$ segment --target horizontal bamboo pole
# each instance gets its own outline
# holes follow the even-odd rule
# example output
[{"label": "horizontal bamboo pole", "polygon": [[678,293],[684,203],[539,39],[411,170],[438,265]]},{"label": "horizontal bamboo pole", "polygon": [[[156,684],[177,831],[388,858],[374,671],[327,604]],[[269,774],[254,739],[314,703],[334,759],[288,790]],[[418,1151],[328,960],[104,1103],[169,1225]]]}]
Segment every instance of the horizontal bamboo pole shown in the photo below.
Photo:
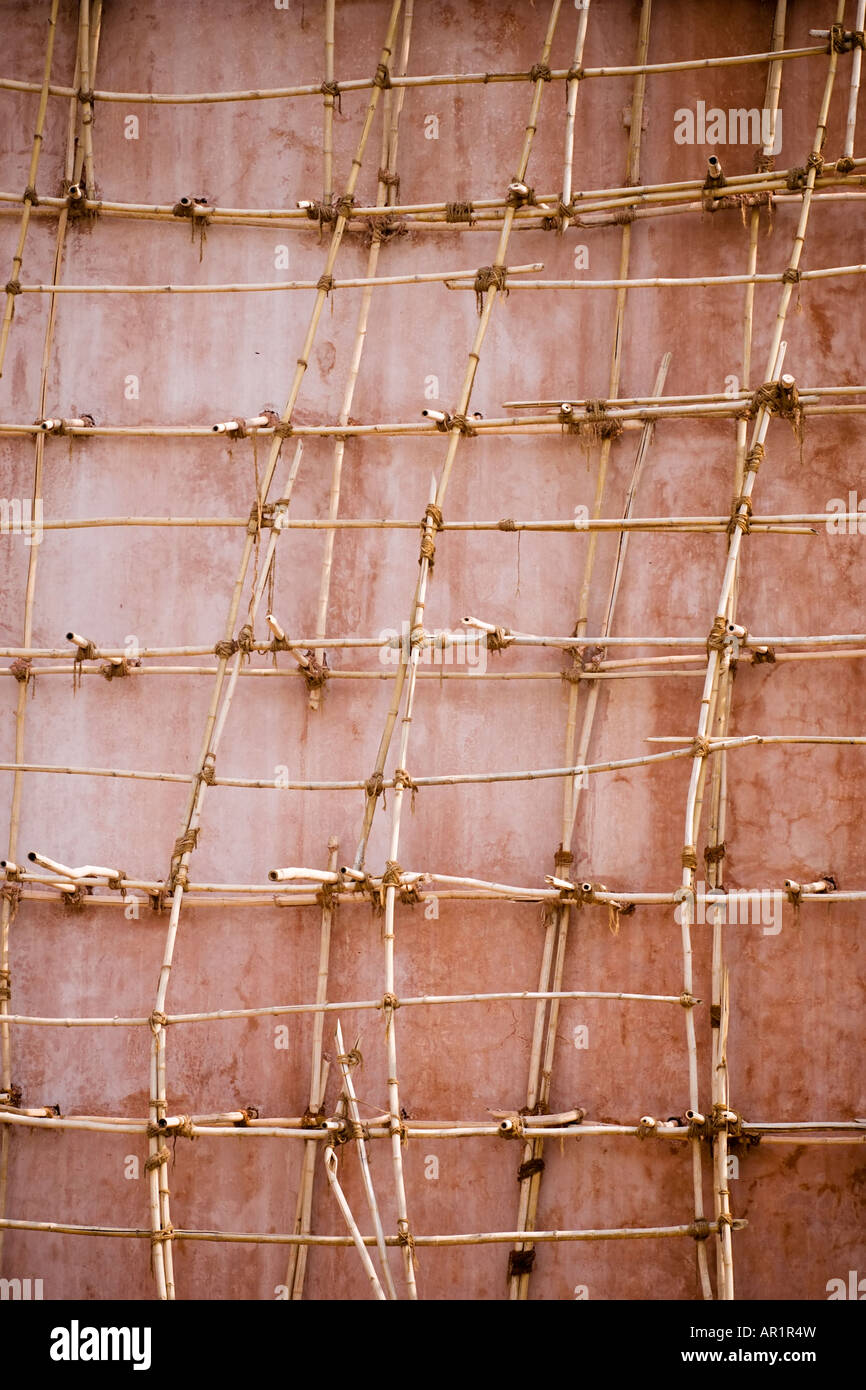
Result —
[{"label": "horizontal bamboo pole", "polygon": [[[155,294],[177,294],[254,293],[292,291],[316,291],[322,287],[315,281],[284,281],[262,283],[184,284],[102,284],[81,285],[61,284],[22,284],[19,292],[23,294],[124,294],[132,295]],[[329,292],[351,288],[401,286],[447,282],[457,277],[474,276],[476,272],[474,268],[468,271],[450,272],[430,272],[369,278],[353,277],[338,280],[330,276]],[[521,274],[543,269],[542,262],[528,265],[508,267],[508,275]]]},{"label": "horizontal bamboo pole", "polygon": [[[175,1229],[171,1230],[171,1239],[228,1243],[324,1246],[329,1247],[352,1246],[352,1236],[331,1236],[304,1234],[249,1233]],[[533,1243],[543,1242],[547,1243],[626,1239],[643,1239],[694,1236],[698,1233],[693,1225],[583,1230],[532,1231]],[[57,1234],[154,1240],[152,1229],[89,1226],[54,1222],[40,1222],[3,1218],[0,1222],[0,1229],[29,1230]],[[481,1232],[437,1235],[413,1235],[414,1244],[419,1247],[458,1246],[511,1243],[525,1236],[525,1232]],[[398,1247],[401,1242],[398,1236],[385,1236],[386,1245]],[[747,1224],[744,1218],[736,1218],[733,1224],[735,1229],[741,1229]],[[365,1245],[375,1246],[376,1236],[364,1236]],[[711,1221],[707,1223],[710,1234],[718,1230],[718,1223]]]},{"label": "horizontal bamboo pole", "polygon": [[[681,995],[640,994],[612,991],[554,991],[550,992],[506,991],[486,994],[424,996],[401,998],[397,1007],[436,1006],[513,1001],[536,1001],[540,999],[595,999],[622,1002],[649,1002],[682,1005]],[[201,1013],[166,1016],[166,1025],[224,1021],[246,1018],[267,1017],[323,1012],[380,1010],[385,1007],[383,1000],[371,1000],[275,1005],[247,1009],[213,1011]],[[150,1026],[150,1018],[137,1017],[87,1018],[53,1018],[10,1014],[4,1016],[5,1022],[28,1026],[53,1027],[123,1027]]]},{"label": "horizontal bamboo pole", "polygon": [[[828,47],[824,44],[769,52],[721,56],[650,64],[585,68],[580,70],[580,79],[701,70],[758,64],[826,55]],[[228,102],[274,100],[308,96],[321,97],[321,82],[279,88],[179,94],[97,90],[92,93],[94,101],[156,105],[216,104]],[[392,88],[422,88],[440,86],[481,85],[534,81],[530,72],[514,72],[447,73],[410,76],[390,74],[389,81]],[[0,90],[39,93],[43,84],[0,77]],[[353,79],[337,82],[340,93],[369,91],[376,83],[371,79]],[[78,94],[74,88],[51,84],[47,87],[50,95],[75,98]],[[550,80],[567,82],[571,74],[569,69],[550,69]]]},{"label": "horizontal bamboo pole", "polygon": [[[566,519],[520,521],[509,517],[507,528],[499,521],[467,521],[443,522],[441,531],[467,532],[520,531],[551,533],[563,533],[603,531],[660,531],[711,532],[726,531],[731,519],[729,514],[724,516],[690,516]],[[226,528],[247,529],[250,518],[234,517],[199,518],[195,517],[145,517],[118,516],[40,521],[39,528],[43,531],[130,527],[152,528],[177,527],[191,529]],[[300,518],[281,521],[280,530],[374,530],[381,529],[419,531],[418,520],[389,518]],[[809,534],[812,526],[829,522],[866,521],[864,513],[821,513],[770,516],[752,515],[750,531],[774,530],[796,526],[795,534]]]},{"label": "horizontal bamboo pole", "polygon": [[[526,280],[517,282],[508,289],[521,290],[627,290],[651,288],[681,288],[716,287],[747,284],[780,284],[784,282],[785,272],[771,273],[748,273],[691,277],[649,277],[625,279],[585,280],[575,279],[538,281]],[[798,272],[799,280],[808,281],[866,274],[866,264],[853,264]],[[458,281],[446,280],[446,287],[451,290],[474,290],[474,284],[466,279]]]}]

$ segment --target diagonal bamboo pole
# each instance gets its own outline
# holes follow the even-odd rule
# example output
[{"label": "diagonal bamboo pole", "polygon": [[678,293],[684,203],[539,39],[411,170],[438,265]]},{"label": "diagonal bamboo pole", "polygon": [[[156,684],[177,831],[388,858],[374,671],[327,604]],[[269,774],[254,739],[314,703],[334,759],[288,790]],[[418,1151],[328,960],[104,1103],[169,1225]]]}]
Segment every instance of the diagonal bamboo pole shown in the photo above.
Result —
[{"label": "diagonal bamboo pole", "polygon": [[336,1028],[336,1040],[345,1090],[345,1097],[348,1113],[358,1145],[358,1151],[366,1197],[373,1222],[387,1296],[392,1302],[397,1297],[391,1273],[380,1213],[374,1189],[360,1113],[351,1073],[357,1058],[357,1043],[351,1054],[345,1054],[341,1025],[338,1020]]},{"label": "diagonal bamboo pole", "polygon": [[[25,245],[33,205],[37,198],[35,186],[43,142],[59,4],[59,0],[52,0],[48,21],[48,34],[43,81],[40,89],[40,97],[28,176],[28,183],[24,195],[24,205],[16,248],[13,258],[12,269],[6,288],[5,306],[0,331],[0,377],[3,370],[16,297],[20,288],[19,278],[22,265]],[[81,50],[79,45],[79,61]]]}]

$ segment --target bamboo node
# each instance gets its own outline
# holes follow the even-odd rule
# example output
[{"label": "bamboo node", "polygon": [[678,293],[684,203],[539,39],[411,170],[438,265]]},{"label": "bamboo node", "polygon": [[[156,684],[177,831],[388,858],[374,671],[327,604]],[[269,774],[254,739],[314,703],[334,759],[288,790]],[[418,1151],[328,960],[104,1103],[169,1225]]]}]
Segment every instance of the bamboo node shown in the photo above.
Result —
[{"label": "bamboo node", "polygon": [[446,221],[450,223],[464,223],[473,224],[473,203],[466,201],[456,201],[446,203],[445,214]]},{"label": "bamboo node", "polygon": [[517,1181],[520,1183],[530,1178],[535,1174],[542,1174],[545,1168],[545,1163],[544,1159],[539,1157],[528,1160],[520,1164],[517,1171]]},{"label": "bamboo node", "polygon": [[508,1280],[523,1275],[528,1275],[532,1272],[536,1256],[535,1248],[518,1251],[511,1250],[508,1256],[507,1275]]},{"label": "bamboo node", "polygon": [[547,64],[541,63],[536,63],[530,70],[528,76],[530,81],[534,83],[539,81],[550,82],[552,79],[552,73],[550,68]]},{"label": "bamboo node", "polygon": [[377,66],[376,72],[373,78],[373,85],[381,89],[386,89],[391,88],[392,84],[390,74],[387,65],[380,62]]},{"label": "bamboo node", "polygon": [[481,266],[476,273],[474,285],[477,312],[481,315],[484,305],[484,294],[491,289],[495,289],[507,296],[509,292],[507,285],[507,266],[500,264]]},{"label": "bamboo node", "polygon": [[6,293],[14,297],[19,295],[22,293],[22,289],[20,281],[16,279],[6,282],[5,289]]},{"label": "bamboo node", "polygon": [[334,100],[337,109],[342,115],[341,98],[341,90],[338,82],[326,80],[321,83],[320,89],[321,93],[326,96],[330,95]]}]

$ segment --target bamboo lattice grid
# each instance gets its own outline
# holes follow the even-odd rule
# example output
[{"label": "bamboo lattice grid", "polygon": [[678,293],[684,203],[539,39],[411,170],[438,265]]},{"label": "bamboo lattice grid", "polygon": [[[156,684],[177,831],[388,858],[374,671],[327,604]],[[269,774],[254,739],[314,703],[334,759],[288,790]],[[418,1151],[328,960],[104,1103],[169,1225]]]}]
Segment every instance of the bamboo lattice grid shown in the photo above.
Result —
[{"label": "bamboo lattice grid", "polygon": [[[349,82],[336,77],[340,8],[324,0],[323,82],[275,89],[182,94],[106,91],[95,87],[103,20],[101,0],[80,0],[73,85],[55,81],[53,53],[61,0],[51,0],[42,82],[0,78],[1,93],[30,94],[38,108],[26,192],[0,192],[0,213],[18,225],[0,332],[0,373],[9,357],[19,296],[48,297],[35,421],[7,398],[0,437],[34,451],[36,500],[56,436],[76,440],[210,440],[215,456],[250,447],[257,479],[248,515],[45,517],[44,532],[135,528],[244,533],[220,640],[171,643],[171,612],[159,644],[130,651],[73,631],[53,648],[33,642],[39,547],[28,549],[22,640],[0,649],[17,684],[14,757],[0,763],[12,785],[0,952],[0,1230],[120,1237],[149,1243],[157,1297],[176,1297],[175,1247],[195,1241],[287,1246],[287,1295],[302,1298],[310,1250],[352,1246],[371,1294],[381,1300],[425,1295],[416,1248],[508,1245],[507,1295],[528,1298],[537,1245],[608,1240],[693,1238],[701,1296],[733,1299],[735,1233],[745,1226],[727,1179],[731,1147],[863,1144],[866,1124],[858,1118],[750,1121],[738,1112],[727,1069],[731,1006],[724,926],[728,754],[762,745],[864,746],[866,737],[841,733],[730,733],[736,669],[864,658],[866,633],[753,634],[739,623],[741,554],[750,536],[809,536],[831,521],[859,524],[859,511],[753,511],[752,492],[775,433],[866,411],[866,385],[800,385],[786,360],[785,327],[795,294],[830,280],[859,286],[866,263],[800,268],[811,216],[866,198],[866,160],[854,156],[865,5],[810,6],[817,29],[809,45],[786,44],[786,0],[776,0],[770,44],[760,53],[651,63],[651,0],[641,0],[633,64],[582,66],[597,7],[553,0],[528,71],[411,74],[412,44],[424,19],[409,0],[390,0],[375,74]],[[272,295],[297,291],[312,308],[284,406],[223,420],[135,427],[48,412],[56,319],[90,295]],[[302,680],[296,699],[327,721],[330,682],[388,681],[387,714],[372,769],[358,768],[347,743],[333,778],[288,777],[278,785],[293,792],[357,792],[360,834],[350,862],[330,840],[326,866],[273,867],[267,882],[199,882],[192,868],[210,789],[272,790],[275,779],[224,775],[226,729],[240,679]],[[102,198],[94,127],[104,103],[171,107],[287,100],[322,101],[323,198],[283,208],[231,208],[183,197],[175,205]],[[775,169],[767,139],[754,171],[710,169],[705,181],[640,182],[647,85],[654,75],[755,66],[766,72],[765,104],[775,122],[788,72],[820,72],[820,100],[804,165]],[[34,903],[84,915],[123,910],[131,893],[151,903],[167,926],[161,967],[149,1014],[47,1017],[15,1011],[11,975],[16,928]],[[210,689],[198,756],[184,771],[46,764],[24,756],[31,698],[48,675],[78,684],[94,675],[123,680],[208,676]],[[411,517],[341,517],[346,443],[372,437],[442,447],[421,527],[417,573],[395,616],[408,637],[332,630],[334,549],[347,532],[417,531]],[[560,1005],[578,999],[683,1010],[688,1104],[679,1116],[601,1122],[575,1108],[550,1114]],[[483,1120],[407,1118],[398,1049],[398,1014],[522,1001],[534,1004],[524,1104]],[[184,908],[226,908],[320,908],[317,988],[293,1001],[172,1013],[168,997]],[[563,788],[554,859],[524,885],[399,863],[407,802],[431,787],[552,780]],[[31,773],[183,784],[187,802],[164,879],[93,864],[71,867],[21,843],[21,806]],[[189,223],[194,238],[223,227],[278,227],[296,234],[321,275],[267,283],[73,283],[62,279],[69,226],[82,219],[107,238],[116,220]],[[489,613],[444,636],[424,626],[429,595],[446,564],[451,533],[577,533],[585,539],[581,585],[557,635],[511,630]],[[419,680],[564,681],[565,755],[555,765],[427,774],[413,765],[412,744]],[[479,309],[453,409],[390,422],[353,419],[362,359],[375,342],[374,290],[423,284],[475,292]],[[507,189],[458,202],[404,200],[400,191],[398,139],[406,97],[417,89],[503,85],[525,94],[526,110]],[[248,1105],[206,1115],[173,1114],[170,1039],[178,1028],[223,1021],[312,1015],[309,1089],[293,1116],[263,1117]],[[519,313],[530,292],[562,307],[598,290],[616,291],[606,398],[569,397],[566,378],[536,383],[557,398],[505,402],[501,417],[476,416],[472,394],[491,322]],[[398,992],[397,924],[419,905],[438,901],[542,905],[541,965],[529,988],[443,994]],[[687,1149],[694,1200],[679,1222],[544,1230],[544,1145],[578,1139],[671,1141]],[[135,1135],[147,1142],[147,1206],[138,1227],[18,1219],[7,1200],[19,1129]],[[580,880],[573,845],[584,790],[596,777],[689,762],[680,879],[650,891]],[[651,394],[627,397],[619,392],[633,292],[743,287],[741,388],[676,397],[664,392],[672,354],[663,357]],[[299,1139],[303,1145],[294,1228],[267,1232],[183,1228],[169,1189],[170,1140]],[[70,1115],[21,1095],[15,1083],[15,1036],[32,1029],[135,1029],[149,1038],[148,1116]],[[575,438],[594,468],[594,506],[583,518],[456,518],[445,513],[450,484],[474,439]],[[413,1220],[405,1144],[420,1139],[517,1139],[521,1156],[514,1216],[492,1231],[423,1234]],[[719,536],[726,556],[709,629],[622,637],[611,632],[631,535]],[[681,931],[681,988],[674,993],[564,988],[569,934],[580,913],[598,912],[618,934],[621,917],[644,905],[675,916]],[[731,431],[731,510],[640,517],[635,498],[657,430],[674,431],[679,421]],[[606,760],[590,755],[601,692],[629,680],[672,681],[676,676],[703,682],[694,728],[656,740],[675,745]],[[631,271],[638,222],[713,216],[735,233],[740,215],[748,242],[745,269],[728,275],[636,276]],[[631,85],[628,145],[621,186],[575,190],[579,95],[584,81],[620,78]],[[314,423],[294,417],[330,297],[360,291],[340,410]],[[381,924],[381,990],[375,996],[330,1000],[330,953],[345,909],[369,903]],[[538,279],[545,266],[515,249],[514,232],[543,231],[554,240],[583,228],[609,228],[619,265],[616,276]],[[325,533],[312,630],[298,638],[281,627],[274,594],[277,555],[301,533]],[[477,269],[470,251],[442,269],[380,274],[380,260],[407,230],[427,249],[433,232],[496,236],[491,265]],[[374,1046],[383,1050],[387,1085],[366,1119],[359,1108],[360,1049],[345,1047],[340,1019],[357,1012],[381,1018]],[[556,192],[536,193],[527,181],[536,135],[561,87],[565,90],[563,177]],[[290,509],[311,440],[331,449],[327,514],[299,519]],[[739,892],[780,892],[798,915],[820,902],[861,902],[866,890],[842,888],[818,865],[814,882],[760,883]],[[64,189],[47,191],[39,180],[47,113],[68,108]],[[352,162],[341,184],[333,132],[342,94],[362,102]],[[778,287],[759,388],[752,361],[756,286]],[[53,278],[44,283],[25,277],[31,223],[54,232]],[[797,216],[791,245],[773,232],[770,270],[758,271],[759,232],[775,207]],[[313,1230],[314,1188],[328,1190],[347,1233],[324,1236]],[[699,914],[713,925],[711,977],[696,979],[692,934]],[[441,669],[464,642],[498,655],[492,671]],[[368,241],[364,275],[337,276],[338,255],[348,234]],[[618,452],[637,446],[626,494],[605,517]],[[832,98],[846,80],[845,136],[838,151],[826,148]],[[327,654],[392,655],[392,666],[330,669]],[[368,1151],[388,1151],[394,1227],[382,1219],[384,1168],[371,1166]],[[376,202],[358,202],[358,185],[379,138]],[[514,652],[565,654],[566,668],[508,665]],[[368,864],[370,834],[387,817],[385,866]],[[574,52],[568,68],[550,68],[555,39],[564,28]],[[357,1158],[366,1214],[346,1193],[346,1174]],[[613,533],[613,569],[600,577],[598,543]],[[699,1027],[712,1042],[709,1075],[700,1073]],[[705,890],[697,882],[701,833],[707,838]]]}]

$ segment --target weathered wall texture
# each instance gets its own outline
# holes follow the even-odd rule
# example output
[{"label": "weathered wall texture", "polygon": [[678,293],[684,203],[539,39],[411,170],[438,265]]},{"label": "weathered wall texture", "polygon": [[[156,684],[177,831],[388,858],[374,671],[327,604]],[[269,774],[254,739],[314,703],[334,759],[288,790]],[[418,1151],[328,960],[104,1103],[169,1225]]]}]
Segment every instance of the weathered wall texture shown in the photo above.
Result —
[{"label": "weathered wall texture", "polygon": [[[316,292],[200,296],[58,296],[44,414],[91,413],[100,426],[199,425],[285,403]],[[860,903],[785,905],[782,931],[729,927],[731,1105],[749,1121],[850,1120],[866,1113],[858,1051],[864,968]],[[106,647],[210,646],[223,635],[244,529],[50,529],[37,552],[32,647],[61,649],[70,628]],[[100,197],[168,206],[184,193],[236,208],[279,208],[322,195],[322,100],[315,97],[192,107],[97,102],[93,135]],[[191,93],[321,81],[324,71],[322,0],[167,3],[105,5],[96,88]],[[730,1182],[737,1296],[824,1299],[828,1280],[864,1269],[862,1147],[788,1144],[753,1149]],[[728,755],[727,886],[774,888],[830,870],[844,889],[862,888],[862,747],[771,745]],[[147,675],[158,664],[215,667],[214,657],[151,658],[130,680],[39,674],[25,713],[24,761],[42,765],[195,772],[214,678],[208,674]],[[213,437],[49,437],[42,472],[45,519],[147,516],[246,517],[255,491],[253,443]],[[373,768],[395,673],[370,650],[331,652],[334,672],[365,669],[383,679],[331,679],[314,713],[302,679],[241,677],[218,759],[218,777],[364,780]],[[31,1016],[148,1016],[153,1008],[169,913],[89,906],[72,916],[24,896],[10,929],[11,1012]],[[549,1108],[622,1124],[682,1114],[689,1102],[684,1010],[665,1003],[565,1000],[560,1011]],[[104,217],[70,223],[60,277],[67,284],[317,281],[329,241],[311,222],[286,228],[210,225],[202,254],[186,223]],[[475,1121],[525,1105],[535,1004],[513,1001],[403,1010],[396,1016],[401,1104],[412,1119]],[[398,860],[406,867],[540,887],[561,837],[562,779],[422,788],[404,813]],[[181,909],[167,1013],[314,1000],[320,908],[192,906]],[[571,634],[584,572],[586,533],[443,532],[424,618],[429,629],[453,628],[466,613],[531,634]],[[108,864],[144,880],[165,878],[188,799],[186,784],[23,772],[18,861],[33,847],[64,864]],[[562,766],[569,686],[559,679],[511,679],[420,679],[407,764],[413,776]],[[483,347],[470,409],[501,417],[505,400],[607,397],[616,291],[537,291],[497,299]],[[409,89],[399,122],[400,202],[500,197],[516,165],[534,88],[529,82]],[[351,420],[418,422],[423,405],[455,408],[477,322],[474,295],[429,283],[376,290]],[[166,1050],[169,1113],[204,1114],[255,1104],[262,1117],[300,1115],[309,1101],[311,1016],[170,1025]],[[329,836],[352,862],[364,807],[364,792],[212,787],[207,792],[190,882],[264,884],[273,865],[325,866]],[[547,1143],[537,1222],[545,1230],[682,1224],[694,1218],[689,1145],[619,1136]],[[145,1137],[15,1126],[9,1137],[7,1218],[148,1229]],[[441,900],[437,918],[397,906],[397,995],[537,990],[545,928],[538,903]],[[672,892],[678,885],[690,759],[593,776],[574,826],[575,876],[625,890]],[[863,630],[861,537],[818,533],[744,536],[738,614],[750,631],[782,636]],[[720,392],[742,369],[742,286],[632,290],[627,301],[620,395],[650,395],[663,353],[673,353],[666,393]],[[461,439],[444,510],[447,520],[562,519],[593,502],[599,454],[560,432]],[[292,1230],[303,1144],[247,1136],[178,1140],[168,1175],[174,1227],[252,1232]],[[26,1106],[58,1104],[63,1115],[147,1115],[150,1029],[11,1026],[11,1067]],[[483,1138],[410,1141],[403,1151],[411,1229],[418,1234],[514,1230],[521,1145]],[[631,534],[613,632],[705,637],[717,609],[727,535]],[[533,1299],[700,1298],[693,1239],[540,1245],[529,1289]],[[859,659],[739,665],[731,733],[862,735]],[[541,56],[547,5],[432,0],[415,6],[408,72],[527,71]],[[681,933],[670,906],[640,906],[612,935],[604,907],[574,912],[561,988],[679,995],[683,983]],[[640,181],[704,178],[708,152],[730,173],[754,170],[753,145],[676,144],[675,111],[686,106],[763,107],[767,65],[649,76]],[[817,512],[861,486],[861,417],[832,414],[807,422],[802,450],[787,422],[773,419],[755,492],[755,514]],[[373,637],[406,621],[418,572],[418,530],[339,530],[327,631]],[[645,464],[634,515],[727,515],[734,479],[735,421],[661,421]],[[148,1241],[6,1231],[2,1275],[43,1277],[46,1297],[153,1298]],[[861,278],[803,282],[788,314],[786,368],[807,386],[863,382]],[[429,435],[347,439],[340,515],[418,519],[449,440]],[[658,752],[648,737],[695,735],[702,678],[695,675],[603,682],[589,754],[593,762]],[[737,210],[693,211],[632,224],[631,276],[744,273],[749,235]],[[770,49],[775,5],[745,1],[693,7],[655,0],[649,61]],[[178,1298],[272,1298],[286,1276],[286,1247],[175,1242]],[[575,135],[575,189],[623,185],[633,77],[583,82]],[[299,425],[338,419],[362,290],[344,289],[326,304],[294,417]],[[520,229],[508,248],[509,264],[544,263],[544,280],[617,276],[623,228]],[[37,417],[49,298],[18,296],[0,394],[2,424],[29,424]],[[379,275],[478,267],[495,259],[495,231],[416,225],[381,250]],[[422,1298],[505,1298],[508,1245],[419,1250],[417,1281]],[[336,911],[328,998],[382,998],[382,919],[361,904]],[[314,632],[324,533],[294,529],[280,538],[273,606],[289,634]],[[805,164],[829,63],[818,56],[783,64],[781,169]],[[803,268],[866,262],[861,202],[816,200],[810,216]],[[339,0],[335,71],[343,80],[374,74],[389,14],[386,0]],[[4,2],[4,75],[41,81],[48,4]],[[641,5],[592,0],[584,66],[633,63]],[[361,1035],[357,1091],[373,1115],[389,1108],[382,1012],[341,1012],[347,1045]],[[3,90],[2,187],[19,198],[27,179],[38,95]],[[527,181],[545,193],[561,187],[565,83],[545,85]],[[306,1297],[366,1298],[370,1289],[354,1249],[315,1248],[309,1254]],[[711,929],[693,929],[701,1108],[711,1106]],[[20,646],[30,549],[16,535],[2,537],[2,644]],[[291,516],[327,516],[333,440],[307,438]],[[779,272],[789,263],[800,200],[762,212],[757,269]],[[37,189],[60,194],[70,102],[51,97]],[[34,435],[0,435],[4,496],[34,495]],[[345,92],[335,123],[335,187],[344,187],[370,92]],[[51,283],[58,220],[40,210],[27,233],[22,283]],[[571,659],[556,648],[520,648],[489,656],[488,675],[559,672]],[[620,516],[640,434],[629,430],[613,445],[602,515]],[[756,287],[751,387],[761,383],[781,286]],[[78,7],[61,4],[52,81],[73,84]],[[397,1230],[390,1144],[369,1145],[387,1233]],[[786,48],[834,21],[831,4],[789,4]],[[601,536],[587,630],[599,631],[617,540]],[[851,57],[841,56],[824,155],[841,154]],[[315,1233],[346,1233],[320,1165],[312,1208]],[[0,759],[15,762],[16,681],[1,680]],[[389,855],[390,799],[379,802],[366,862],[379,875]],[[579,11],[564,3],[549,65],[570,66]],[[368,250],[353,223],[340,248],[336,276],[364,275]],[[358,203],[375,202],[381,107],[358,182]],[[352,1146],[340,1166],[352,1209],[369,1229]],[[12,265],[21,204],[0,218],[2,264]],[[14,773],[0,773],[0,845],[5,846]],[[286,442],[270,498],[278,497],[294,441]],[[341,1087],[333,1064],[325,1109],[333,1114]],[[704,1152],[705,1201],[712,1216],[711,1161]],[[125,1177],[126,1155],[138,1155],[141,1177]]]}]

